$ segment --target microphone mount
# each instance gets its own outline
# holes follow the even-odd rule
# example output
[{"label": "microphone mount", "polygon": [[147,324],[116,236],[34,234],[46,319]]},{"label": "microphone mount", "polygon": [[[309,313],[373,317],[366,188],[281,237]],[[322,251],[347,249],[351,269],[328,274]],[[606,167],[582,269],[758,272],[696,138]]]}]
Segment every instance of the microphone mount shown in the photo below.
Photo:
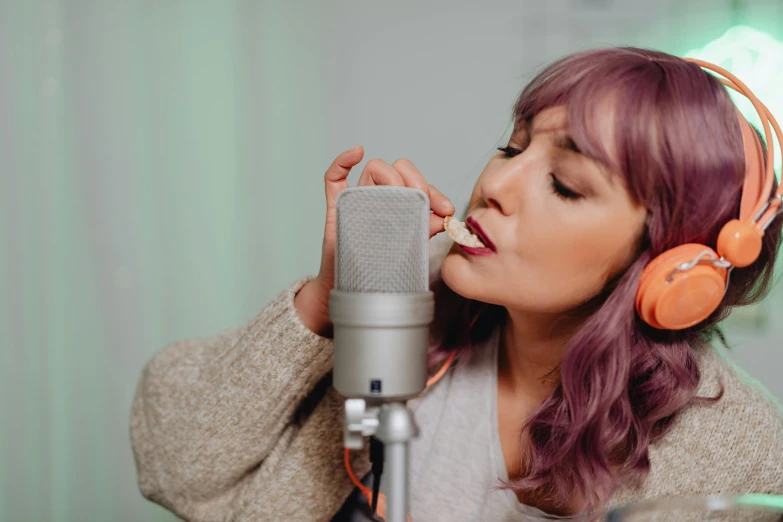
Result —
[{"label": "microphone mount", "polygon": [[409,499],[408,482],[410,441],[418,435],[418,430],[411,412],[402,401],[386,402],[379,405],[368,406],[364,399],[346,399],[345,404],[344,441],[346,449],[359,450],[364,447],[364,437],[373,436],[384,444],[386,465],[389,472],[386,476],[390,477],[388,492],[388,522],[406,522],[409,509]]}]

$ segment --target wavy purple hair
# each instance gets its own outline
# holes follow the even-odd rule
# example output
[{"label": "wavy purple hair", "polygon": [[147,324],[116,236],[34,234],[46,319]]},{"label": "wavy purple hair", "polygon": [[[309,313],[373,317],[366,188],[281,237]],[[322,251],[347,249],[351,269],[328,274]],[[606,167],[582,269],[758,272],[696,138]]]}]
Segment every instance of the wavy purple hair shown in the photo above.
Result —
[{"label": "wavy purple hair", "polygon": [[[548,107],[566,105],[570,134],[581,151],[619,173],[633,198],[648,209],[647,229],[635,261],[588,304],[596,309],[569,343],[559,369],[558,386],[527,421],[520,435],[527,433],[529,444],[521,474],[504,485],[519,493],[539,495],[563,507],[575,493],[585,500],[587,510],[601,509],[621,480],[643,480],[650,469],[648,446],[665,434],[686,404],[720,400],[695,396],[700,377],[695,351],[721,334],[716,325],[735,307],[756,302],[768,293],[782,225],[778,219],[767,229],[760,258],[749,267],[734,270],[723,303],[705,322],[681,331],[659,331],[643,323],[635,312],[635,295],[641,271],[652,258],[666,250],[689,241],[714,246],[721,226],[738,215],[744,172],[744,149],[735,107],[720,82],[698,66],[662,52],[627,47],[592,50],[567,56],[547,67],[524,88],[512,109],[516,125]],[[439,280],[433,283],[437,306],[432,329],[432,363],[452,352],[459,354],[484,341],[507,316],[503,308],[460,297]],[[598,124],[609,118],[613,130],[610,144]]]}]

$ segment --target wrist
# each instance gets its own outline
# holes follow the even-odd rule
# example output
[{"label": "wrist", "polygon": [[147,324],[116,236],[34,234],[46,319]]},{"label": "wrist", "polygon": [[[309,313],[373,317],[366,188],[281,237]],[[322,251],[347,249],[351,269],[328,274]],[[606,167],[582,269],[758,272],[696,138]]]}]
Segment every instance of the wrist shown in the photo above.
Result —
[{"label": "wrist", "polygon": [[332,325],[329,318],[328,297],[328,292],[323,290],[317,279],[313,279],[304,284],[294,297],[294,306],[301,320],[306,327],[318,335],[325,337],[331,337],[332,333]]}]

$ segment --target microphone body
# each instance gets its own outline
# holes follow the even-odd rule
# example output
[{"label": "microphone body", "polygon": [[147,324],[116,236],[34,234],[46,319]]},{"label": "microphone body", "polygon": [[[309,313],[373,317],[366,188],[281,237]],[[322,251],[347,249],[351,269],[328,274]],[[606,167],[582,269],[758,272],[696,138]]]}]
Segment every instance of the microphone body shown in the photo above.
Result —
[{"label": "microphone body", "polygon": [[434,316],[434,299],[429,287],[429,199],[423,191],[410,188],[378,186],[349,188],[339,194],[336,202],[337,208],[335,266],[335,288],[330,295],[330,318],[334,325],[334,363],[333,386],[343,397],[365,399],[369,404],[411,399],[425,389],[427,377],[427,352],[429,341],[429,326]]}]

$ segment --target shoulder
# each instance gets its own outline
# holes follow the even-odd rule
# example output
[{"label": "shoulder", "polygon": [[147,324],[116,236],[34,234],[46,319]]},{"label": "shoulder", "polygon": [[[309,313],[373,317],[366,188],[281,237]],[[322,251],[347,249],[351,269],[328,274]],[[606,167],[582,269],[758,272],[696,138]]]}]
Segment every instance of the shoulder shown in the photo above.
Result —
[{"label": "shoulder", "polygon": [[697,352],[702,379],[697,393],[701,397],[716,397],[723,387],[723,395],[715,402],[690,404],[679,416],[671,430],[659,441],[650,447],[651,472],[649,478],[650,486],[665,490],[673,488],[677,491],[660,491],[665,494],[686,494],[701,495],[722,492],[744,493],[749,492],[783,494],[783,411],[780,404],[757,382],[752,379],[712,346],[706,346]]},{"label": "shoulder", "polygon": [[745,442],[744,447],[771,448],[779,451],[778,465],[783,457],[783,407],[758,381],[747,374],[717,349],[711,346],[707,346],[697,353],[701,372],[701,380],[698,392],[699,397],[716,396],[722,385],[724,394],[719,401],[709,405],[691,405],[684,413],[684,418],[714,422],[717,428],[715,437],[719,432],[728,436],[736,434]]}]

